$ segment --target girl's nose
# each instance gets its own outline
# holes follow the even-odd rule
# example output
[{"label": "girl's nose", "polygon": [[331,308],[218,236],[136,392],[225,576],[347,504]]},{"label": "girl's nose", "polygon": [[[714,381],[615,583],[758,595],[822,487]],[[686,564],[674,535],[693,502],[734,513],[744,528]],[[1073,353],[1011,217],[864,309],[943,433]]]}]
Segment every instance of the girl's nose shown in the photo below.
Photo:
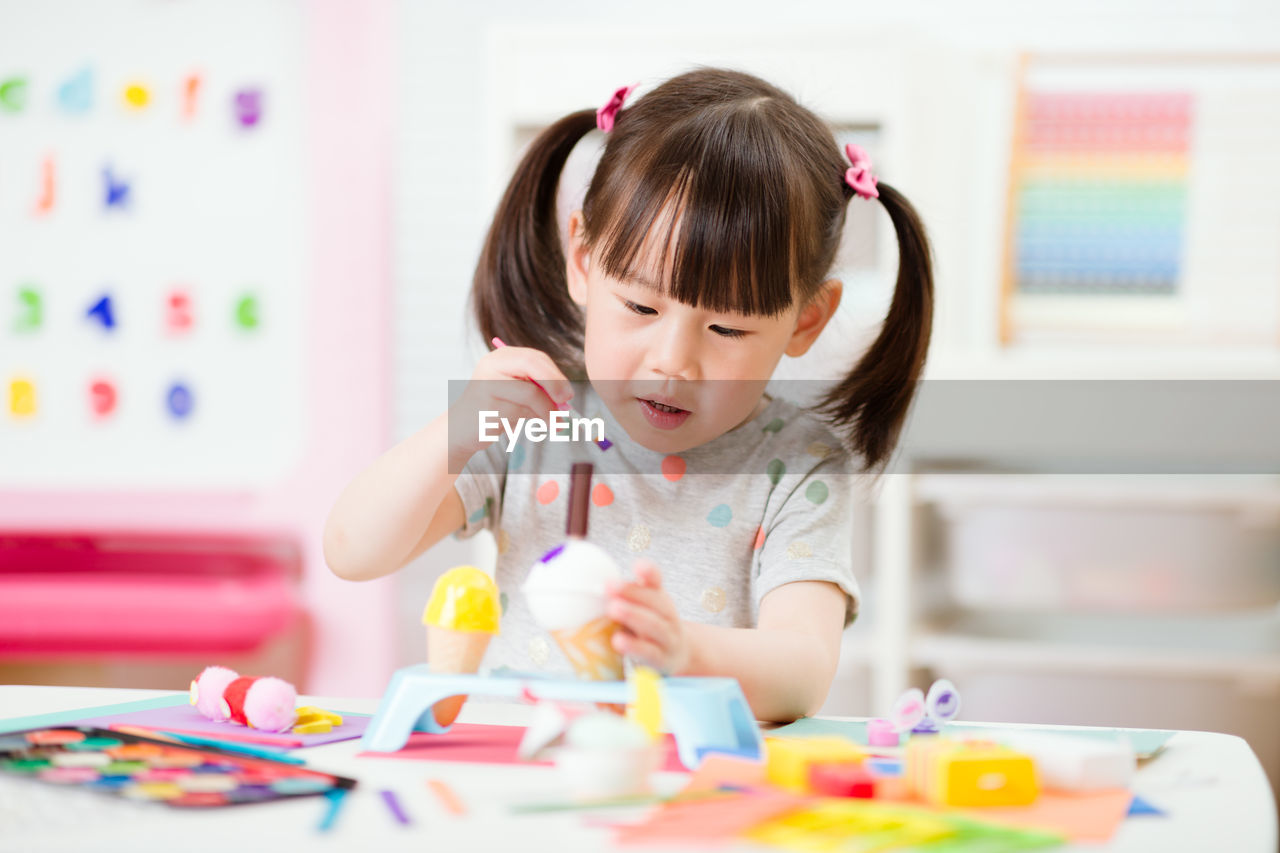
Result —
[{"label": "girl's nose", "polygon": [[647,365],[650,371],[662,377],[688,380],[697,379],[697,356],[696,335],[682,324],[674,322],[660,324],[648,350]]}]

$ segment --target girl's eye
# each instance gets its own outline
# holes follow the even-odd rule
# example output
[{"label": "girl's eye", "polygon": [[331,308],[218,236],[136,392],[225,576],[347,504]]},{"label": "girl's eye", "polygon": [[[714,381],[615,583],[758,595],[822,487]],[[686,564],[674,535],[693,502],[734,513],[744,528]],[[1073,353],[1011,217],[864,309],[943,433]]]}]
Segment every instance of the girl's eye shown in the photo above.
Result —
[{"label": "girl's eye", "polygon": [[714,325],[709,328],[717,335],[728,338],[738,338],[743,336],[747,333],[743,330],[735,329]]},{"label": "girl's eye", "polygon": [[623,300],[625,307],[634,313],[645,316],[654,315],[658,312],[654,309],[640,305],[627,300]]}]

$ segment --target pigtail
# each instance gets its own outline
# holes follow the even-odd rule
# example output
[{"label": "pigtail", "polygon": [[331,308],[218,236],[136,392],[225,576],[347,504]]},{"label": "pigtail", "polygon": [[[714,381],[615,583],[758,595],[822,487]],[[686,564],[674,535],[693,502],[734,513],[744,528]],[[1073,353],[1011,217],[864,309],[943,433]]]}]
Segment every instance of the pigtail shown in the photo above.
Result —
[{"label": "pigtail", "polygon": [[499,205],[482,250],[473,279],[471,299],[474,316],[485,341],[499,336],[508,345],[533,347],[545,351],[571,379],[582,376],[583,321],[580,310],[568,294],[564,254],[556,209],[558,184],[565,162],[578,141],[596,126],[596,110],[584,110],[565,116],[537,136],[518,165]]},{"label": "pigtail", "polygon": [[914,207],[896,190],[882,182],[878,184],[879,200],[891,217],[899,247],[899,268],[893,298],[879,336],[844,379],[826,393],[817,408],[846,430],[852,448],[862,455],[866,470],[882,470],[895,447],[907,415],[926,357],[931,331],[933,307],[933,278],[930,251],[924,227]]}]

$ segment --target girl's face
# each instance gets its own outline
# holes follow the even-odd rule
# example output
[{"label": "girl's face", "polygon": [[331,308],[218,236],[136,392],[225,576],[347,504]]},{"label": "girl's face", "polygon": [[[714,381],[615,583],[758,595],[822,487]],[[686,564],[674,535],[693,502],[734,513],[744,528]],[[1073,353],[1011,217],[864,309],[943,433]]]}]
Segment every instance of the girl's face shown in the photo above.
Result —
[{"label": "girl's face", "polygon": [[[567,268],[570,295],[585,311],[585,366],[593,386],[632,440],[656,452],[678,453],[708,442],[752,418],[763,406],[763,391],[782,355],[799,356],[808,350],[838,306],[842,284],[837,280],[825,281],[819,295],[802,308],[794,304],[784,315],[775,317],[752,316],[694,308],[664,295],[671,270],[656,270],[657,247],[647,238],[630,277],[620,279],[604,274],[582,242],[582,219],[580,210],[570,217]],[[660,221],[650,233],[666,233]]]}]

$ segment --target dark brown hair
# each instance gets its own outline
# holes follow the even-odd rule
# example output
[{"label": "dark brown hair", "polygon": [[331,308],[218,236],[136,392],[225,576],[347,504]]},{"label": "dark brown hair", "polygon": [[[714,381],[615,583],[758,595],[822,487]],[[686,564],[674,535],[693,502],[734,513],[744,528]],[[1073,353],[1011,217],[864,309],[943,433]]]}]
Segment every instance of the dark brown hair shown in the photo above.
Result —
[{"label": "dark brown hair", "polygon": [[[834,264],[852,190],[843,178],[848,163],[826,124],[784,92],[749,73],[700,68],[671,79],[619,112],[583,201],[584,241],[607,274],[618,279],[629,275],[646,236],[667,210],[680,213],[669,217],[659,269],[673,262],[668,295],[686,304],[710,310],[776,316],[813,298]],[[518,166],[495,215],[475,273],[472,296],[476,319],[485,340],[498,336],[509,344],[545,350],[570,378],[583,378],[583,316],[567,291],[566,263],[555,209],[562,167],[578,141],[596,126],[594,109],[570,113],[536,137]],[[868,469],[882,469],[902,429],[926,357],[932,320],[933,288],[929,248],[923,225],[909,201],[882,181],[878,197],[893,223],[899,246],[899,269],[892,302],[879,336],[846,376],[825,394],[818,409],[844,432]]]}]

